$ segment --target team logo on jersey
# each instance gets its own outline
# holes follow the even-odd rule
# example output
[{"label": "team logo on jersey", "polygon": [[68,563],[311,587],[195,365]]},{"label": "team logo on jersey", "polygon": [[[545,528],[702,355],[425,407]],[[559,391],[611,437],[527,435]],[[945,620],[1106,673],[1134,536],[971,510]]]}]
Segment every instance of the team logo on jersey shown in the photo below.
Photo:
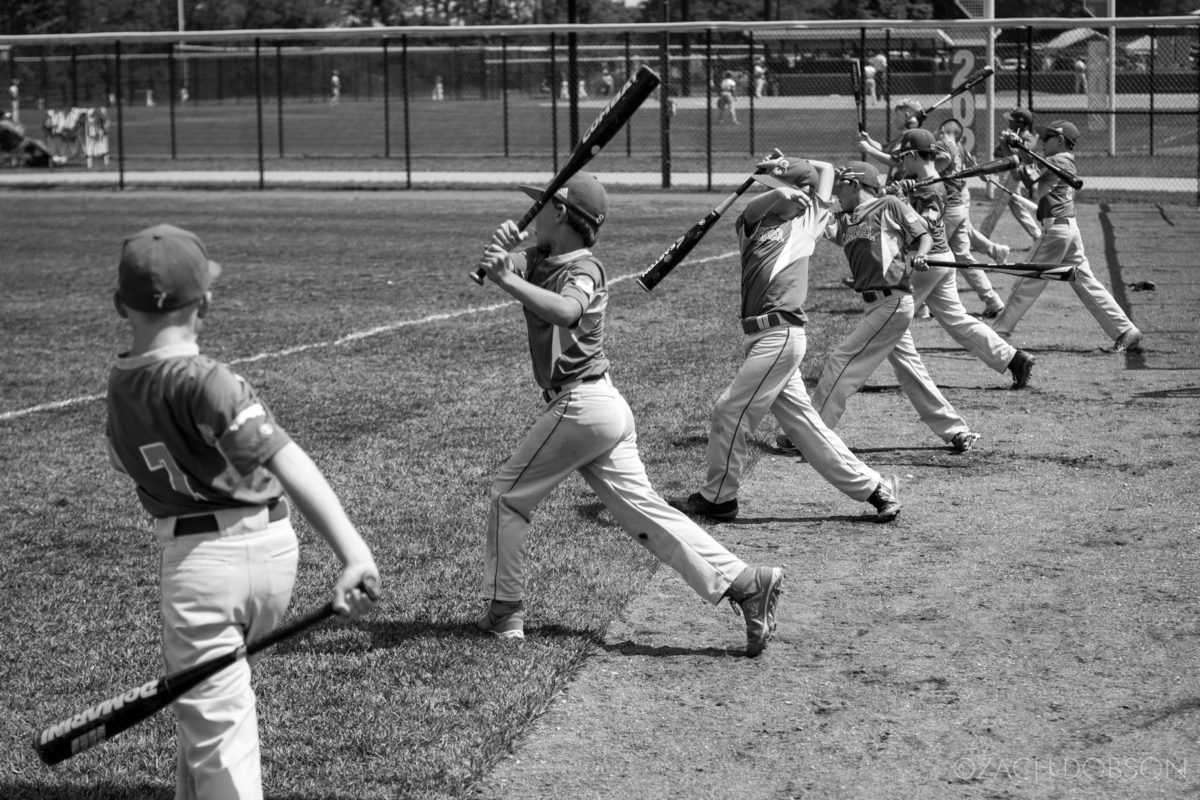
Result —
[{"label": "team logo on jersey", "polygon": [[780,243],[784,241],[784,232],[782,227],[777,227],[766,230],[762,230],[755,234],[754,239],[755,243],[776,242]]},{"label": "team logo on jersey", "polygon": [[876,231],[872,230],[871,226],[867,220],[861,223],[852,225],[848,227],[842,239],[843,246],[853,241],[858,240],[876,241],[877,237]]}]

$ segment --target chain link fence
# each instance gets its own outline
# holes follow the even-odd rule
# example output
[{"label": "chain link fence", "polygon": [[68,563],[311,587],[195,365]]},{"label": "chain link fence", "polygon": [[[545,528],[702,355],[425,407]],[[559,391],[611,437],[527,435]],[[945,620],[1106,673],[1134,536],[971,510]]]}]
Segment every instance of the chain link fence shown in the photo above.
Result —
[{"label": "chain link fence", "polygon": [[[903,120],[894,105],[910,97],[929,107],[975,70],[991,62],[994,79],[937,106],[924,124],[932,128],[948,117],[960,119],[977,158],[988,160],[1007,111],[1019,105],[1031,109],[1038,124],[1068,118],[1084,132],[1077,149],[1081,172],[1095,189],[1197,196],[1200,18],[1170,18],[1161,22],[1142,20],[1054,20],[959,23],[773,23],[447,29],[404,28],[322,31],[89,35],[85,37],[0,37],[0,70],[7,69],[12,121],[44,145],[58,167],[120,171],[256,171],[264,175],[327,173],[386,176],[404,186],[438,179],[447,185],[509,182],[508,173],[553,174],[586,127],[641,63],[659,72],[664,84],[590,167],[598,172],[640,176],[645,185],[715,187],[728,173],[744,174],[752,158],[773,148],[837,162],[856,157],[857,112],[851,86],[851,62],[862,64],[866,80],[867,130],[880,142],[897,135]],[[107,143],[89,142],[86,109],[105,124]]]}]

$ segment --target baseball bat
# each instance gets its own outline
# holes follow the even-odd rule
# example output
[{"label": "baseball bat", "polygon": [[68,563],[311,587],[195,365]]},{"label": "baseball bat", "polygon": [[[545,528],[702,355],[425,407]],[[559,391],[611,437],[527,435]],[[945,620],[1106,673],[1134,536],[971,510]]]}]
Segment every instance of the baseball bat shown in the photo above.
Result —
[{"label": "baseball bat", "polygon": [[1076,190],[1082,189],[1083,184],[1082,180],[1049,161],[1038,153],[1031,151],[1021,140],[1007,139],[1009,145],[1024,152],[1045,169],[1049,171]]},{"label": "baseball bat", "polygon": [[1016,262],[1000,264],[986,263],[961,263],[953,261],[939,260],[926,260],[927,264],[932,267],[947,267],[964,270],[971,269],[978,269],[1012,275],[1025,278],[1034,278],[1044,280],[1069,281],[1075,278],[1075,268],[1066,265],[1030,262]]},{"label": "baseball bat", "polygon": [[922,124],[930,112],[949,101],[958,95],[969,90],[989,77],[995,72],[992,66],[986,66],[965,77],[962,83],[955,87],[946,95],[933,102],[929,107],[918,113],[918,124]]},{"label": "baseball bat", "polygon": [[[687,231],[673,242],[637,279],[638,284],[647,292],[652,290],[683,260],[729,208],[755,182],[752,175]],[[759,167],[753,175],[761,174],[767,171],[767,167]],[[784,155],[776,148],[771,155],[777,158]]]},{"label": "baseball bat", "polygon": [[1019,166],[1019,160],[1017,156],[1010,156],[983,163],[954,172],[927,178],[915,180],[915,186],[925,186],[936,183],[951,180],[958,180],[1010,171]]},{"label": "baseball bat", "polygon": [[852,84],[858,119],[858,128],[860,133],[866,133],[866,102],[862,77],[861,64],[857,61],[851,61],[851,72]]},{"label": "baseball bat", "polygon": [[327,604],[266,635],[229,652],[122,692],[42,730],[33,736],[33,746],[41,760],[48,765],[54,765],[107,740],[147,719],[213,675],[242,659],[304,631],[334,614],[332,603]]},{"label": "baseball bat", "polygon": [[[591,161],[628,121],[640,106],[660,84],[660,77],[652,70],[642,64],[596,118],[575,147],[568,160],[518,222],[518,230],[524,230],[565,183]],[[486,271],[481,267],[468,274],[477,284],[482,285],[486,278]]]},{"label": "baseball bat", "polygon": [[1031,200],[999,183],[997,183],[988,177],[984,176],[980,176],[982,181],[999,189],[1009,194],[1012,199],[1028,211],[1035,214],[1037,209],[1037,204]]}]

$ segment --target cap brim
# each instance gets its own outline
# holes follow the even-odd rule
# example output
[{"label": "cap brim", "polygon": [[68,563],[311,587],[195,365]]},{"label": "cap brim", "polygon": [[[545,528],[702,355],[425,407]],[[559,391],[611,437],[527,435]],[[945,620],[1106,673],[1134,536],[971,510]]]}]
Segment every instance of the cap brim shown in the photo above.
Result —
[{"label": "cap brim", "polygon": [[222,270],[221,265],[217,262],[210,260],[208,262],[210,279],[210,283],[215,281],[220,277]]},{"label": "cap brim", "polygon": [[755,182],[771,188],[797,188],[790,183],[773,176],[767,175],[757,175],[752,177]]},{"label": "cap brim", "polygon": [[518,188],[524,193],[532,199],[537,200],[541,198],[543,191],[542,187],[538,187],[526,185],[520,185]]}]

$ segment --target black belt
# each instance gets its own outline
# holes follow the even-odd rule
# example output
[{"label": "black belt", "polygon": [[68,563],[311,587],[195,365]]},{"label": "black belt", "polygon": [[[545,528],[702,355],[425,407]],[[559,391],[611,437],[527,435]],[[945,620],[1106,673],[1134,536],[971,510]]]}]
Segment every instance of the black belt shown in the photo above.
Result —
[{"label": "black belt", "polygon": [[1046,225],[1063,224],[1070,224],[1075,218],[1073,217],[1058,217],[1054,218],[1046,218],[1039,221]]},{"label": "black belt", "polygon": [[868,303],[872,303],[876,301],[893,295],[893,291],[889,289],[882,289],[884,290],[860,292],[864,301]]},{"label": "black belt", "polygon": [[543,401],[548,403],[554,398],[567,391],[573,390],[583,384],[598,381],[605,378],[606,373],[589,376],[557,386],[542,392]]},{"label": "black belt", "polygon": [[772,312],[759,316],[742,319],[742,329],[745,334],[752,334],[778,326],[796,324],[792,322],[780,312]]},{"label": "black belt", "polygon": [[[221,527],[215,514],[203,514],[180,517],[176,517],[173,533],[176,537],[182,536],[214,533],[219,531]],[[288,503],[282,497],[268,505],[268,522],[276,522],[287,518],[289,513]]]}]

